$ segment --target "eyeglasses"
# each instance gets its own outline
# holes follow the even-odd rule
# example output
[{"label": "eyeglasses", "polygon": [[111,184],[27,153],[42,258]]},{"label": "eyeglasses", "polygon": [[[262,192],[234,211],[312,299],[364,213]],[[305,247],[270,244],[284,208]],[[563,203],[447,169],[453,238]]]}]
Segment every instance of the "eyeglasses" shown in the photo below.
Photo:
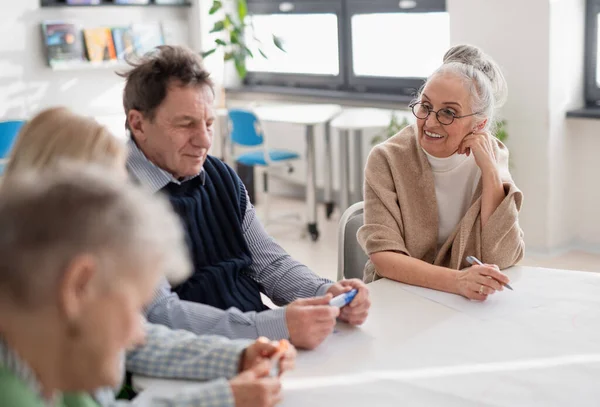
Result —
[{"label": "eyeglasses", "polygon": [[427,119],[430,113],[435,113],[437,119],[440,124],[445,125],[449,125],[453,123],[455,119],[459,119],[476,115],[481,112],[477,112],[466,115],[461,116],[457,116],[452,110],[446,108],[435,111],[429,106],[425,105],[421,102],[417,102],[408,106],[412,108],[413,115],[419,119]]}]

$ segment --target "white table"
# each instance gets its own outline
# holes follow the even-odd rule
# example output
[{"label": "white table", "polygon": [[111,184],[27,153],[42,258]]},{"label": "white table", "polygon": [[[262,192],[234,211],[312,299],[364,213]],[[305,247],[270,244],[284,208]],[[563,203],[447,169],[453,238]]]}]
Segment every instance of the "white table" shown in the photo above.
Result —
[{"label": "white table", "polygon": [[[524,267],[516,267],[508,271],[514,291],[496,293],[487,303],[470,302],[457,296],[407,286],[387,280],[380,280],[369,285],[373,303],[369,318],[363,327],[353,328],[343,325],[315,351],[299,353],[296,370],[283,378],[283,407],[326,406],[466,406],[600,406],[600,274]],[[171,395],[184,387],[195,386],[189,382],[137,378],[133,379],[136,387]]]},{"label": "white table", "polygon": [[308,231],[313,241],[317,240],[319,235],[316,208],[316,169],[314,129],[316,125],[325,125],[325,142],[327,171],[325,183],[326,216],[330,216],[333,209],[332,186],[332,155],[329,122],[341,112],[341,107],[337,105],[330,105],[308,104],[306,105],[279,105],[254,107],[253,111],[261,121],[296,124],[305,126],[307,171],[306,186],[307,216],[307,225]]},{"label": "white table", "polygon": [[[331,123],[331,127],[338,130],[339,137],[340,159],[340,199],[339,204],[341,213],[353,203],[362,200],[362,193],[363,171],[364,171],[362,142],[363,130],[374,129],[384,130],[389,124],[391,120],[392,111],[388,110],[368,108],[345,108],[342,113],[335,118]],[[350,133],[353,132],[353,147],[354,153],[353,164],[355,183],[354,187],[355,191],[354,198],[351,198],[350,183],[350,179],[351,169],[349,151]]]}]

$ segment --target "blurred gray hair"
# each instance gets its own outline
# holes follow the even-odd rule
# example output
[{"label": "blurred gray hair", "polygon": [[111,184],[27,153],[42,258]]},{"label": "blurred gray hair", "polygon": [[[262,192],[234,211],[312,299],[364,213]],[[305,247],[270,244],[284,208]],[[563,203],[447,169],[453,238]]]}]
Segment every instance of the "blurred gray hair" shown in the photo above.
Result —
[{"label": "blurred gray hair", "polygon": [[[506,80],[498,64],[478,48],[471,45],[458,45],[449,49],[444,56],[443,63],[430,77],[431,78],[439,74],[450,73],[456,74],[463,79],[468,88],[472,98],[471,106],[473,113],[480,112],[476,117],[481,120],[488,119],[484,130],[495,132],[497,110],[506,102],[508,91]],[[419,99],[423,89],[419,93]]]},{"label": "blurred gray hair", "polygon": [[0,295],[9,297],[15,305],[34,307],[54,296],[62,274],[77,256],[88,254],[97,259],[103,276],[109,281],[119,277],[118,272],[140,273],[140,279],[149,268],[162,272],[171,280],[180,280],[188,275],[191,269],[181,223],[166,200],[152,195],[109,174],[101,168],[69,166],[45,174],[38,172],[24,172],[7,178],[0,189]]}]

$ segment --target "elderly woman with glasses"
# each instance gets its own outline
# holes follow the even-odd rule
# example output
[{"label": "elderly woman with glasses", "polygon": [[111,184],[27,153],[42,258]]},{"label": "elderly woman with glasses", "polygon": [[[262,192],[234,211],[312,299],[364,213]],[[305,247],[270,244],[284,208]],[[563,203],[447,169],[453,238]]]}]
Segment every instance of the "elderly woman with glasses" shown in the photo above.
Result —
[{"label": "elderly woman with glasses", "polygon": [[[510,279],[499,270],[515,265],[524,255],[523,233],[519,225],[518,216],[522,201],[522,193],[515,185],[509,172],[507,148],[493,136],[496,110],[506,100],[507,86],[502,73],[497,64],[476,47],[463,45],[451,48],[446,54],[442,65],[429,77],[416,100],[411,106],[418,122],[373,149],[365,171],[365,223],[358,233],[358,239],[370,259],[365,268],[365,282],[383,277],[410,284],[458,294],[470,299],[482,301],[497,291],[502,291]],[[482,262],[471,266],[467,260],[471,255]]]}]

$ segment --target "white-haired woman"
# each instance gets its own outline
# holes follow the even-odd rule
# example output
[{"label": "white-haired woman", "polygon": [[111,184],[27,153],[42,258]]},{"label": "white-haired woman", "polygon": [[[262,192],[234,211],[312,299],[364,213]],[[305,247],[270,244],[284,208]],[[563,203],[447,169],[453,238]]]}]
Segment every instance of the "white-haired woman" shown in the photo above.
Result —
[{"label": "white-haired woman", "polygon": [[[483,300],[509,283],[508,277],[500,271],[517,263],[524,254],[523,234],[517,219],[523,196],[512,180],[508,166],[508,152],[505,146],[493,136],[496,110],[506,100],[507,88],[503,74],[496,63],[475,46],[461,45],[450,49],[444,57],[443,63],[428,79],[411,107],[417,119],[416,125],[408,127],[384,143],[374,148],[369,157],[365,173],[365,223],[358,233],[359,241],[370,259],[365,269],[365,281],[383,277],[406,283],[459,294],[471,299]],[[468,267],[467,256],[475,256],[485,264]]]}]

